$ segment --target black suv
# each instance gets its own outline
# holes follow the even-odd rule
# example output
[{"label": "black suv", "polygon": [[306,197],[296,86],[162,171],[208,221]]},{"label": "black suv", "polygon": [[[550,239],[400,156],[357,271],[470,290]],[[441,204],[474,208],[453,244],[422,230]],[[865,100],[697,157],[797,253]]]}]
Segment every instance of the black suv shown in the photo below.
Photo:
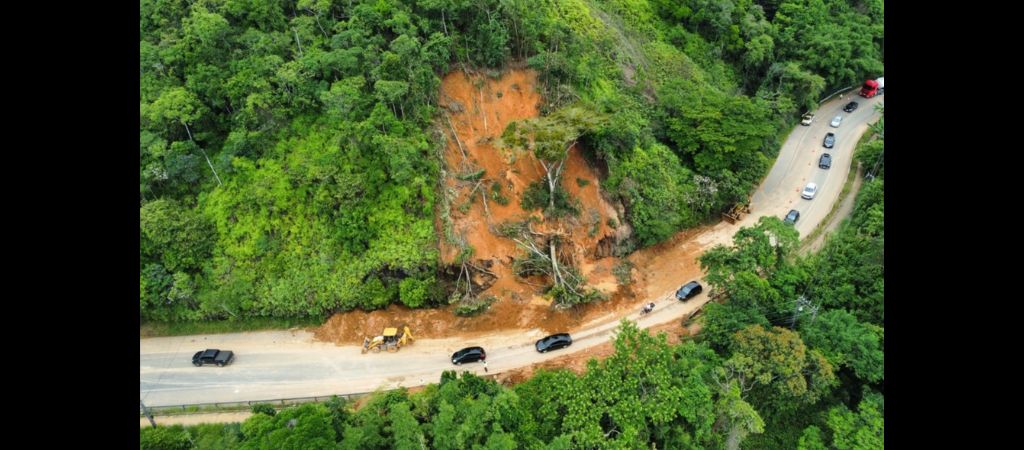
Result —
[{"label": "black suv", "polygon": [[486,359],[486,353],[482,347],[469,347],[455,352],[452,356],[452,363],[456,365],[460,365],[464,363],[483,361]]},{"label": "black suv", "polygon": [[824,140],[823,144],[825,148],[833,148],[835,141],[835,134],[831,132],[828,132],[825,137]]},{"label": "black suv", "polygon": [[702,286],[696,281],[691,281],[680,288],[676,293],[676,298],[683,301],[687,300],[701,293],[702,291]]},{"label": "black suv", "polygon": [[859,104],[855,101],[851,101],[851,102],[844,106],[843,111],[848,112],[852,112],[858,108]]},{"label": "black suv", "polygon": [[798,220],[800,216],[799,211],[795,210],[790,210],[788,214],[784,217],[784,223],[789,224],[795,224]]},{"label": "black suv", "polygon": [[819,161],[819,168],[825,169],[829,169],[831,165],[831,155],[827,153],[823,153],[820,158]]},{"label": "black suv", "polygon": [[564,348],[570,346],[573,341],[569,334],[565,333],[561,333],[546,337],[537,341],[535,345],[538,352],[543,353],[552,350]]},{"label": "black suv", "polygon": [[233,351],[221,351],[217,349],[207,349],[195,353],[192,359],[193,364],[198,367],[207,364],[215,364],[220,367],[229,364],[233,361]]}]

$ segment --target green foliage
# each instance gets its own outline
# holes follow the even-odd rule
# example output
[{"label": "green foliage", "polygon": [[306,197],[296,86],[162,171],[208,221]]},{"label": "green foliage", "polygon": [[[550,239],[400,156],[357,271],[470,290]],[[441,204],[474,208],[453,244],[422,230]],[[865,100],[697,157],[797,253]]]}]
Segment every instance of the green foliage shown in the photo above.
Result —
[{"label": "green foliage", "polygon": [[521,208],[526,211],[545,208],[549,203],[550,195],[548,191],[541,182],[533,182],[526,189],[521,196]]},{"label": "green foliage", "polygon": [[837,406],[829,411],[826,422],[832,434],[832,444],[834,448],[843,450],[850,449],[884,448],[884,401],[881,395],[874,393],[868,393],[857,407],[857,413],[852,412],[844,405]]},{"label": "green foliage", "polygon": [[179,425],[169,427],[143,428],[140,431],[140,450],[191,450],[190,434]]},{"label": "green foliage", "polygon": [[485,169],[481,169],[474,171],[470,171],[463,173],[455,174],[455,177],[460,180],[467,181],[475,181],[480,179],[485,173]]},{"label": "green foliage", "polygon": [[456,308],[453,309],[453,313],[456,315],[465,317],[477,315],[487,310],[494,301],[496,301],[496,297],[492,295],[488,295],[480,297],[471,297],[463,299]]},{"label": "green foliage", "polygon": [[833,367],[817,350],[807,348],[797,333],[777,326],[769,330],[759,325],[751,325],[734,334],[733,354],[724,364],[720,376],[727,376],[745,390],[750,389],[756,407],[764,407],[774,411],[790,410],[801,404],[812,404],[829,392],[836,383]]},{"label": "green foliage", "polygon": [[554,207],[550,207],[551,203],[550,197],[551,193],[542,181],[538,181],[530,184],[521,196],[521,207],[527,211],[531,210],[542,209],[547,217],[554,218],[569,216],[578,216],[579,212],[578,202],[571,200],[565,190],[560,186],[555,189],[554,194],[555,199],[553,203]]},{"label": "green foliage", "polygon": [[745,272],[754,274],[758,277],[767,278],[784,267],[787,259],[795,250],[799,241],[799,234],[794,228],[786,225],[777,217],[765,216],[760,218],[754,227],[742,227],[733,237],[734,246],[730,248],[719,245],[704,253],[699,259],[702,267],[707,272],[706,281],[717,289],[729,291],[740,274]]},{"label": "green foliage", "polygon": [[655,337],[637,329],[634,324],[623,321],[615,340],[615,353],[603,362],[591,361],[585,376],[577,378],[566,372],[543,372],[515,389],[524,400],[526,408],[538,426],[534,436],[545,442],[550,442],[560,435],[569,440],[574,448],[623,448],[646,447],[652,444],[658,448],[679,448],[697,446],[711,441],[714,418],[712,391],[707,381],[715,357],[707,349],[693,345],[669,346],[664,335]]},{"label": "green foliage", "polygon": [[590,184],[590,181],[586,179],[580,178],[576,178],[577,185],[582,188]]},{"label": "green foliage", "polygon": [[433,277],[425,279],[410,277],[402,280],[399,285],[399,296],[403,305],[413,308],[424,306],[430,303],[436,298],[434,293],[435,291],[436,281]]},{"label": "green foliage", "polygon": [[622,197],[627,207],[628,216],[635,229],[635,235],[642,245],[650,245],[665,240],[682,227],[695,225],[698,219],[691,208],[686,207],[698,193],[688,182],[691,173],[681,165],[677,157],[666,146],[655,144],[648,149],[636,148],[631,155],[619,163],[611,165],[609,178],[605,184],[608,188]]},{"label": "green foliage", "polygon": [[880,381],[884,378],[884,356],[881,337],[882,329],[876,326],[860,323],[855,316],[843,310],[831,310],[819,315],[816,320],[803,326],[801,333],[805,342],[812,347],[819,349],[832,364],[839,367],[850,367],[857,377],[872,383]]},{"label": "green foliage", "polygon": [[490,186],[491,194],[491,199],[499,204],[504,206],[509,204],[510,200],[506,197],[501,194],[502,188],[500,182],[492,182]]},{"label": "green foliage", "polygon": [[718,187],[710,196],[712,209],[717,209],[746,199],[747,193],[771,165],[766,155],[774,131],[769,121],[769,108],[763,101],[742,96],[730,96],[705,88],[689,80],[672,80],[659,90],[659,106],[662,111],[666,137],[676,145],[679,153],[694,163],[694,170],[711,178]]},{"label": "green foliage", "polygon": [[147,258],[157,259],[170,271],[196,271],[201,269],[213,251],[215,229],[211,222],[196,211],[184,208],[174,200],[161,199],[146,203],[140,209],[140,220],[142,251]]},{"label": "green foliage", "polygon": [[612,271],[620,285],[626,286],[632,283],[632,277],[631,275],[634,264],[627,259],[623,259],[613,267]]},{"label": "green foliage", "polygon": [[299,406],[284,409],[273,416],[262,414],[254,414],[242,424],[242,432],[245,436],[245,440],[239,448],[245,450],[254,449],[335,449],[335,431],[331,424],[331,414],[323,404],[304,404]]},{"label": "green foliage", "polygon": [[254,414],[264,414],[272,417],[276,415],[277,413],[276,409],[271,405],[266,403],[260,403],[258,404],[252,405],[251,409]]},{"label": "green foliage", "polygon": [[819,428],[815,426],[810,426],[805,430],[798,443],[797,450],[827,450],[828,448],[825,444]]},{"label": "green foliage", "polygon": [[856,201],[849,226],[842,228],[818,254],[803,261],[807,270],[816,272],[815,283],[808,288],[808,296],[822,300],[822,304],[830,308],[842,308],[850,312],[861,322],[883,325],[884,318],[884,182],[878,179],[863,184]]},{"label": "green foliage", "polygon": [[721,424],[728,430],[726,440],[726,448],[733,449],[738,449],[739,445],[748,434],[755,433],[760,433],[764,431],[765,423],[755,409],[741,397],[740,388],[735,384],[728,384],[722,391],[716,403],[715,408]]},{"label": "green foliage", "polygon": [[733,336],[742,329],[753,324],[765,327],[771,326],[769,322],[762,312],[754,308],[743,307],[730,304],[709,303],[704,308],[703,325],[700,335],[712,348],[724,354],[729,354],[733,344]]},{"label": "green foliage", "polygon": [[239,448],[244,437],[241,431],[241,426],[237,423],[231,424],[201,424],[193,427],[189,427],[189,431],[192,436],[192,445],[191,450],[217,450],[234,449]]}]

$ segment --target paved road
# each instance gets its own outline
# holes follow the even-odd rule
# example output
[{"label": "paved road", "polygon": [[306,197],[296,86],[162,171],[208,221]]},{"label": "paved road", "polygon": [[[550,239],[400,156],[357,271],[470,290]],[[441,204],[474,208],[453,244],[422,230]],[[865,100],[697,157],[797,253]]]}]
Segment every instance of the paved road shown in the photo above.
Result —
[{"label": "paved road", "polygon": [[[783,218],[792,208],[800,212],[800,219],[795,225],[801,236],[805,236],[815,228],[831,210],[845,183],[854,149],[861,136],[880,116],[873,106],[883,101],[884,96],[867,99],[847,94],[841,98],[836,98],[820,107],[811,126],[799,126],[792,132],[783,146],[773,167],[753,196],[751,202],[752,209],[758,215],[773,215]],[[807,182],[815,182],[818,186],[818,192],[813,200],[801,200],[800,193]],[[829,153],[832,157],[831,169],[826,170],[818,168],[818,161],[821,153]],[[834,132],[837,138],[833,149],[827,149],[822,146],[826,132]],[[851,100],[859,103],[859,108],[852,113],[843,112],[842,107]],[[843,117],[841,125],[834,129],[828,124],[837,114]]]},{"label": "paved road", "polygon": [[[263,400],[365,392],[380,388],[409,387],[438,381],[441,371],[454,368],[449,359],[454,350],[478,344],[488,350],[488,369],[491,374],[528,365],[601,344],[611,338],[620,318],[606,315],[573,331],[574,345],[566,349],[539,355],[532,344],[544,335],[538,330],[521,330],[474,338],[460,337],[419,341],[397,353],[361,354],[359,346],[342,346],[314,341],[312,334],[302,331],[283,331],[140,339],[140,396],[148,406]],[[708,248],[719,243],[728,243],[739,226],[750,226],[762,215],[784,216],[792,207],[802,212],[797,228],[804,236],[825,217],[842,188],[853,149],[860,136],[879,115],[872,108],[880,99],[853,98],[861,105],[853,114],[842,113],[841,107],[851,99],[848,95],[843,99],[835,99],[822,106],[814,123],[809,127],[798,126],[786,141],[774,166],[752,198],[752,213],[736,224],[720,223],[678,245]],[[684,303],[673,300],[671,290],[648,295],[658,304],[655,311],[638,322],[644,328],[678,319],[700,307],[708,300],[706,292]],[[193,353],[204,348],[232,349],[237,355],[234,363],[228,367],[205,366],[197,369],[190,362]],[[831,171],[819,169],[816,162],[823,150],[822,141],[826,131],[834,131],[837,136]],[[820,190],[814,200],[801,200],[799,192],[808,181],[817,181]],[[839,129],[829,128],[828,123],[837,113],[845,117]],[[483,374],[484,366],[475,362],[458,368]],[[701,274],[681,274],[696,279]],[[635,312],[628,319],[638,319]]]},{"label": "paved road", "polygon": [[[368,392],[378,388],[407,387],[437,382],[443,370],[467,370],[484,375],[484,366],[478,362],[455,367],[449,356],[462,347],[480,345],[486,349],[489,374],[521,367],[607,342],[618,323],[616,318],[603,318],[573,334],[574,342],[570,348],[539,354],[532,344],[545,335],[538,330],[502,333],[475,339],[460,338],[421,340],[394,353],[361,354],[360,346],[343,346],[313,341],[313,336],[304,330],[140,339],[140,393],[147,406],[243,401],[332,395],[332,394]],[[644,328],[678,318],[696,309],[708,301],[706,292],[684,303],[674,300],[672,292],[665,292],[657,302],[655,311],[642,318],[639,324]],[[237,356],[232,364],[224,367],[206,366],[199,368],[192,366],[191,357],[194,352],[207,346],[233,350]],[[639,312],[629,315],[631,321],[639,318]]]}]

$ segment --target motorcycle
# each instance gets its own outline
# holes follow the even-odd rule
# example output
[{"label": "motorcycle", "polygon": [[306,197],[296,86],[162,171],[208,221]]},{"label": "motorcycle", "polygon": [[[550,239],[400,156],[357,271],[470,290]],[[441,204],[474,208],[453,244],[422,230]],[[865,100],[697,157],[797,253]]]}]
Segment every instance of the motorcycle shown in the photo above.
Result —
[{"label": "motorcycle", "polygon": [[656,304],[652,302],[644,306],[641,310],[640,315],[642,316],[648,314],[652,312]]}]

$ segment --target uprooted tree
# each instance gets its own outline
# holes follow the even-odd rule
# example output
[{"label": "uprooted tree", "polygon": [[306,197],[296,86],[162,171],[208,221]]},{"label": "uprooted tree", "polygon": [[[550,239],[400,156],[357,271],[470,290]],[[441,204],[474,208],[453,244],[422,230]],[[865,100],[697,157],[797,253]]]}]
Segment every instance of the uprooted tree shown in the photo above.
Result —
[{"label": "uprooted tree", "polygon": [[[556,195],[559,191],[562,173],[570,150],[583,135],[597,129],[608,119],[604,116],[585,106],[574,105],[557,110],[547,116],[510,123],[506,128],[499,143],[499,147],[512,152],[532,152],[544,170],[544,179],[548,193],[546,216],[550,218],[556,217]],[[562,227],[542,227],[548,229],[557,228],[557,231],[536,231],[526,222],[511,226],[505,226],[502,234],[515,241],[526,254],[515,262],[514,269],[518,276],[544,275],[552,282],[548,291],[558,307],[566,307],[591,301],[601,296],[599,292],[585,288],[585,280],[576,268],[572,255],[559,250],[559,246],[567,236]]]},{"label": "uprooted tree", "polygon": [[564,308],[601,298],[601,292],[584,287],[586,280],[575,267],[575,260],[570,252],[561,251],[559,245],[567,235],[562,229],[545,232],[535,231],[530,225],[529,220],[524,222],[507,222],[499,226],[499,234],[515,241],[520,248],[525,251],[525,255],[513,262],[513,271],[518,277],[545,276],[551,283],[547,292],[554,300],[556,307]]}]

